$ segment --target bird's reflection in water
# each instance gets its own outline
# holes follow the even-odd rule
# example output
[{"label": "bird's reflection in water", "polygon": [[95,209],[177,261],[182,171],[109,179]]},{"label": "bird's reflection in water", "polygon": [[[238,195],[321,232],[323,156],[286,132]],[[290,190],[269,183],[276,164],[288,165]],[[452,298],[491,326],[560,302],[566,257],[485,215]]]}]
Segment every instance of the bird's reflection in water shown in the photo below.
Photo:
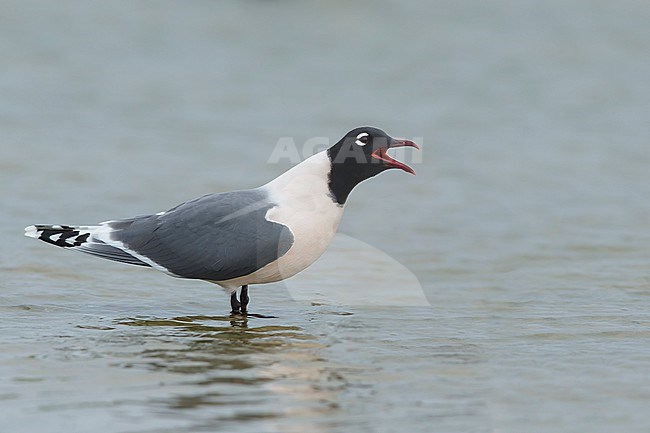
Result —
[{"label": "bird's reflection in water", "polygon": [[178,375],[178,381],[163,384],[176,387],[173,393],[164,393],[164,397],[156,397],[152,403],[167,410],[191,412],[191,417],[195,426],[206,428],[217,422],[223,429],[223,423],[248,421],[261,422],[291,416],[293,429],[297,418],[337,410],[337,395],[346,385],[345,380],[322,357],[323,346],[298,326],[290,326],[259,321],[243,316],[186,316],[169,318],[127,318],[116,321],[120,325],[142,328],[137,334],[142,346],[123,367],[142,368]]}]

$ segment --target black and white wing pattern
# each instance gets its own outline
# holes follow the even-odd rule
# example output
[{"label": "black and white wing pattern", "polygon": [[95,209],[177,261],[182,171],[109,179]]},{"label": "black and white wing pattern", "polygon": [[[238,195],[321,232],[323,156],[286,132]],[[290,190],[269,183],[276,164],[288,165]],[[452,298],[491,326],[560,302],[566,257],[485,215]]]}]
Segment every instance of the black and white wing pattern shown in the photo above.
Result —
[{"label": "black and white wing pattern", "polygon": [[287,226],[266,219],[267,211],[275,206],[268,198],[267,193],[260,189],[254,189],[207,195],[184,203],[166,212],[127,219],[108,221],[95,226],[31,226],[26,229],[26,234],[56,245],[73,249],[107,259],[133,264],[153,267],[178,277],[216,281],[222,281],[247,275],[275,261],[286,253],[293,244],[293,234]]}]

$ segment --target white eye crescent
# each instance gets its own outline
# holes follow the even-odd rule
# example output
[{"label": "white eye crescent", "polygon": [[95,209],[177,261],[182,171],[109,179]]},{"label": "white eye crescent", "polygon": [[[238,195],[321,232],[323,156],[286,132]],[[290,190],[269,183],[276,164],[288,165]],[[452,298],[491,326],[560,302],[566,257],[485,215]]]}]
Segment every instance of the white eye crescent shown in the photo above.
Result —
[{"label": "white eye crescent", "polygon": [[356,138],[355,144],[356,144],[360,146],[364,146],[368,143],[369,139],[369,134],[365,132],[361,132],[363,133],[358,134]]}]

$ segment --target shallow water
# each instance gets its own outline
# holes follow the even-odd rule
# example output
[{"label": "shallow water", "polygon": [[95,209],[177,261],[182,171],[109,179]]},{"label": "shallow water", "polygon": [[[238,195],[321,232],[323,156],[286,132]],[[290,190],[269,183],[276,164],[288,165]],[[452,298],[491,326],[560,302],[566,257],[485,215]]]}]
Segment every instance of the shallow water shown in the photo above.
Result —
[{"label": "shallow water", "polygon": [[[11,432],[348,431],[541,432],[646,432],[650,427],[650,276],[650,170],[649,6],[629,0],[615,3],[597,1],[495,2],[365,2],[312,4],[289,2],[4,2],[0,19],[0,273],[0,426]],[[291,166],[290,160],[269,163],[277,143],[295,143],[297,154],[309,153],[310,143],[332,140],[360,124],[373,124],[422,144],[422,162],[409,152],[417,177],[390,171],[360,186],[351,196],[337,241],[327,257],[293,281],[251,288],[253,312],[270,317],[229,317],[228,298],[216,287],[62,251],[22,236],[22,227],[35,223],[83,224],[159,211],[204,193],[259,186]]]}]

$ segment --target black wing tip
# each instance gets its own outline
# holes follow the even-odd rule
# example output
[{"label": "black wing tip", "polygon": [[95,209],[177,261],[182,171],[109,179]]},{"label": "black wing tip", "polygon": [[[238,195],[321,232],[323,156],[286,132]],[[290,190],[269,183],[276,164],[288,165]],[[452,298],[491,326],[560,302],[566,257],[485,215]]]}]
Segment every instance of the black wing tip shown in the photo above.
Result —
[{"label": "black wing tip", "polygon": [[85,232],[76,227],[64,225],[33,225],[25,228],[25,235],[29,237],[35,238],[56,246],[67,248],[80,246],[88,241],[91,232]]}]

